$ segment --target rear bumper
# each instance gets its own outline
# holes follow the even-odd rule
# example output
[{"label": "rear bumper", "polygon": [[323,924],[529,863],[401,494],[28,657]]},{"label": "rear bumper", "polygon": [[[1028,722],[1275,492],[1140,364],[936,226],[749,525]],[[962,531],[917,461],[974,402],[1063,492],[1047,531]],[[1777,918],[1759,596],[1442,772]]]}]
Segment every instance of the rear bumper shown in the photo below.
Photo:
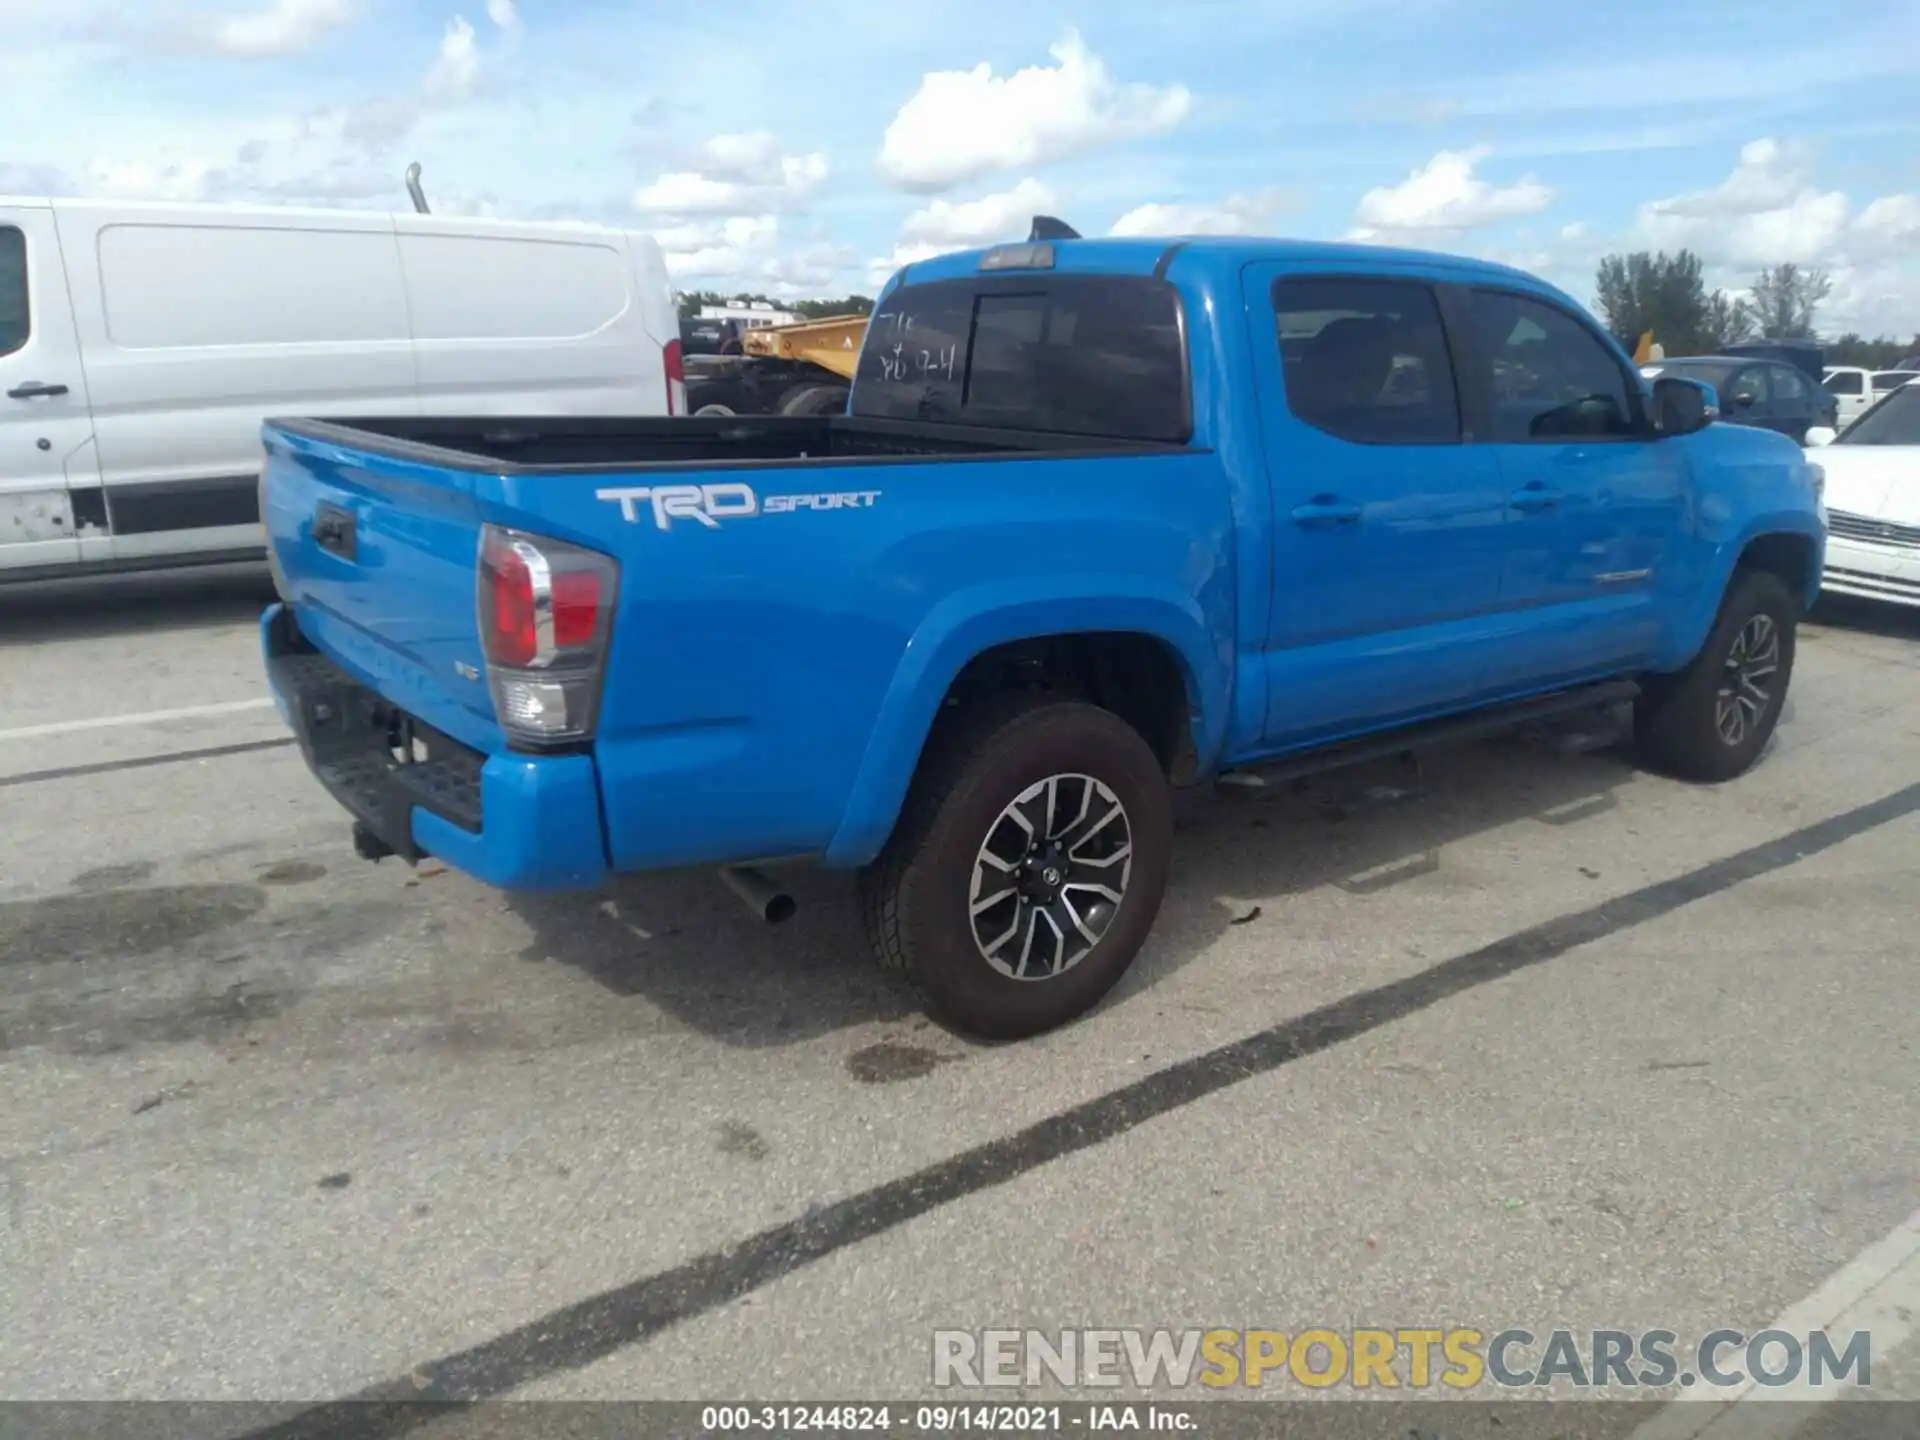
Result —
[{"label": "rear bumper", "polygon": [[591,755],[484,755],[420,723],[306,644],[285,605],[275,603],[261,617],[261,641],[271,693],[315,777],[355,820],[410,864],[430,855],[495,887],[520,890],[592,889],[605,881],[608,871],[595,766]]}]

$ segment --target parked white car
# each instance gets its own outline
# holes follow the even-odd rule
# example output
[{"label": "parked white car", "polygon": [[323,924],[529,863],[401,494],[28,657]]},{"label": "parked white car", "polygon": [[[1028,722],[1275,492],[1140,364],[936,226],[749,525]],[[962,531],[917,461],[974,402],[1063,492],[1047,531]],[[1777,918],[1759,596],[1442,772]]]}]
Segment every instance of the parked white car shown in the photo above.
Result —
[{"label": "parked white car", "polygon": [[1824,495],[1829,533],[1823,590],[1920,606],[1920,386],[1906,385],[1891,392],[1838,437],[1823,429],[1810,432],[1808,454],[1825,474]]},{"label": "parked white car", "polygon": [[253,557],[264,553],[257,498],[262,420],[270,416],[666,415],[685,408],[678,319],[660,247],[648,235],[598,227],[348,211],[0,198],[0,580]]}]

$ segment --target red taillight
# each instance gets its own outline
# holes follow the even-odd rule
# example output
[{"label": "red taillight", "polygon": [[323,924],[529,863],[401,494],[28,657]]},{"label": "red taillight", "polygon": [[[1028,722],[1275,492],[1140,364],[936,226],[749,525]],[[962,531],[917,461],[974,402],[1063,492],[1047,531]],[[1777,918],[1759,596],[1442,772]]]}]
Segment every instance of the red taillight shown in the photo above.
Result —
[{"label": "red taillight", "polygon": [[603,645],[612,601],[616,567],[609,557],[556,541],[487,526],[480,557],[482,639],[485,658],[494,666],[510,668],[571,667],[595,661]]},{"label": "red taillight", "polygon": [[522,547],[497,535],[488,534],[481,561],[485,600],[483,606],[483,645],[490,663],[518,668],[532,664],[540,651],[532,568]]},{"label": "red taillight", "polygon": [[601,607],[601,576],[591,571],[554,574],[552,578],[552,612],[554,645],[561,650],[577,649],[591,644],[597,632]]},{"label": "red taillight", "polygon": [[685,370],[683,346],[679,339],[674,339],[665,345],[664,358],[667,406],[666,413],[670,416],[677,414],[677,396],[684,394]]},{"label": "red taillight", "polygon": [[483,652],[496,711],[504,730],[515,743],[539,747],[592,739],[618,581],[618,564],[605,554],[551,539],[488,525],[484,528],[479,559],[479,617]]}]

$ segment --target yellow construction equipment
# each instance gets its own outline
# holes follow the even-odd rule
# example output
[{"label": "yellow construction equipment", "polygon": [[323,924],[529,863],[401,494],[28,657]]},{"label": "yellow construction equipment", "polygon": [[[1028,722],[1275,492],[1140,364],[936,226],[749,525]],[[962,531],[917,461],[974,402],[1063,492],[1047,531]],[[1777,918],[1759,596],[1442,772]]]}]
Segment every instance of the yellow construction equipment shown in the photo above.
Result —
[{"label": "yellow construction equipment", "polygon": [[747,355],[817,366],[849,382],[855,374],[867,320],[864,315],[843,315],[786,325],[747,330],[741,337],[742,347]]}]

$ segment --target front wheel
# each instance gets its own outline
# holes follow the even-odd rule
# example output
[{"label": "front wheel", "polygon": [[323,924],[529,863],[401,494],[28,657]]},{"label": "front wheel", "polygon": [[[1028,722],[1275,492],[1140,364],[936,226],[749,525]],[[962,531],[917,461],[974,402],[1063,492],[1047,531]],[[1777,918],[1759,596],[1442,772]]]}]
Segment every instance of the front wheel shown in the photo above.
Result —
[{"label": "front wheel", "polygon": [[1706,644],[1691,664],[1675,676],[1650,679],[1635,707],[1636,734],[1643,753],[1656,767],[1683,779],[1711,783],[1733,779],[1752,767],[1771,738],[1783,707],[1793,663],[1800,602],[1781,578],[1764,570],[1737,571]]},{"label": "front wheel", "polygon": [[1138,732],[1106,710],[1079,702],[1025,701],[950,725],[930,746],[899,826],[882,855],[861,877],[862,907],[877,955],[884,966],[904,970],[936,1017],[956,1030],[994,1039],[1024,1038],[1068,1022],[1094,1007],[1127,971],[1154,923],[1165,890],[1172,842],[1171,796],[1158,761]]}]

